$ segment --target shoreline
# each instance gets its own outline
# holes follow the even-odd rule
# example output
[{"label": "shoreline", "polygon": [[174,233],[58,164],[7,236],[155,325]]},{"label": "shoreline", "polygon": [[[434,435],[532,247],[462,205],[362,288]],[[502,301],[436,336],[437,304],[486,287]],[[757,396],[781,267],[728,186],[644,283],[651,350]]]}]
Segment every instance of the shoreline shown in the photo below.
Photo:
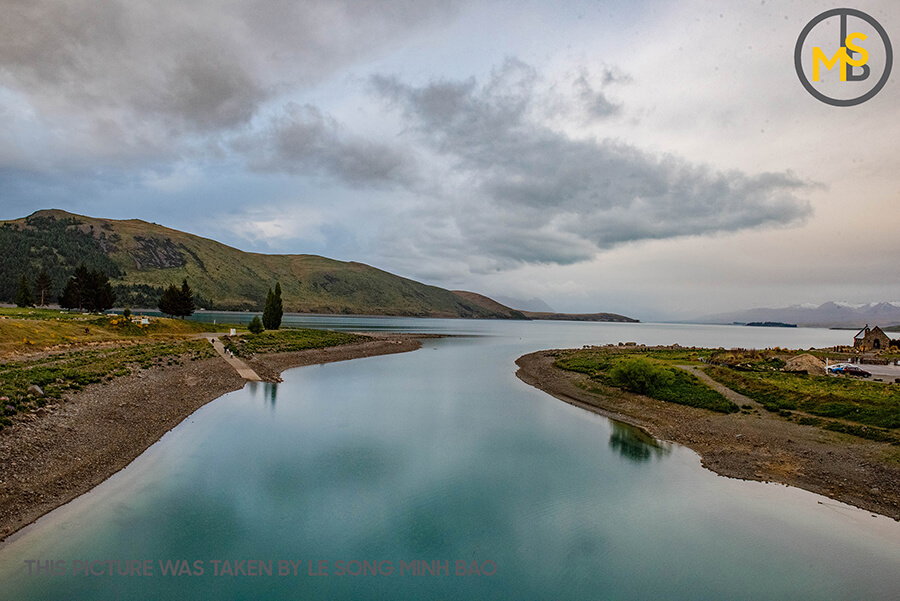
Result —
[{"label": "shoreline", "polygon": [[[524,355],[516,360],[518,379],[560,400],[611,419],[638,427],[656,439],[673,442],[690,448],[700,456],[702,466],[719,475],[738,479],[780,483],[799,488],[900,521],[900,450],[895,446],[779,420],[763,411],[758,415],[724,414],[665,402],[626,392],[616,391],[608,395],[595,394],[579,387],[578,383],[588,380],[585,375],[553,367],[558,350],[544,350]],[[897,457],[896,463],[884,458],[890,453]]]},{"label": "shoreline", "polygon": [[[0,475],[0,542],[41,517],[87,492],[127,466],[148,448],[199,408],[229,392],[243,388],[246,382],[221,356],[180,365],[148,369],[104,383],[92,384],[66,398],[65,402],[45,407],[46,415],[22,420],[0,432],[0,464],[5,467]],[[414,351],[421,347],[420,334],[369,334],[374,340],[320,349],[259,355],[247,361],[265,382],[278,382],[283,371],[296,367]]]}]

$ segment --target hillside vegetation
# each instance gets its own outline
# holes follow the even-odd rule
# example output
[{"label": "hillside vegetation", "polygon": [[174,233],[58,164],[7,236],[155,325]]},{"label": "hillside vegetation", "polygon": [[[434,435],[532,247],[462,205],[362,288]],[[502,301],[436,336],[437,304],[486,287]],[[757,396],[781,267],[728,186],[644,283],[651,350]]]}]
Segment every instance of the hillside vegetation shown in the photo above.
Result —
[{"label": "hillside vegetation", "polygon": [[244,252],[215,241],[139,220],[115,220],[84,217],[57,210],[44,210],[25,218],[0,223],[0,301],[10,302],[14,298],[18,279],[23,273],[33,277],[43,269],[50,273],[57,294],[78,264],[83,262],[91,269],[100,269],[110,275],[120,306],[153,307],[164,286],[187,279],[195,293],[198,307],[225,310],[260,310],[269,288],[281,282],[285,312],[301,312],[443,317],[506,318],[523,319],[522,313],[496,303],[488,308],[445,289],[427,285],[356,262],[343,262],[312,255],[269,255]]}]

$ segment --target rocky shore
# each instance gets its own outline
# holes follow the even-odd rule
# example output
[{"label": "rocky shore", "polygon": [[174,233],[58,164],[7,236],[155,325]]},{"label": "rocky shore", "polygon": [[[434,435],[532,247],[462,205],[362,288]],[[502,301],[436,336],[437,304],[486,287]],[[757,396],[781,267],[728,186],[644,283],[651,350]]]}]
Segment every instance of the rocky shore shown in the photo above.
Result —
[{"label": "rocky shore", "polygon": [[[700,455],[703,466],[723,476],[750,480],[779,482],[814,492],[900,521],[900,448],[886,443],[872,441],[785,421],[763,410],[750,415],[737,413],[725,414],[660,401],[643,396],[615,390],[606,395],[594,394],[578,386],[587,376],[553,367],[557,351],[550,350],[528,354],[517,360],[519,378],[563,401],[611,418],[640,427],[654,437],[689,447]],[[724,394],[740,405],[756,403],[721,386]]]},{"label": "rocky shore", "polygon": [[[220,357],[145,370],[101,384],[92,384],[55,405],[48,406],[0,432],[0,541],[52,510],[86,492],[126,466],[157,440],[202,406],[226,393],[242,388],[246,382]],[[327,348],[256,356],[247,362],[265,381],[279,381],[279,374],[288,368],[417,350],[421,345],[417,337],[409,335],[379,335],[373,340]]]}]

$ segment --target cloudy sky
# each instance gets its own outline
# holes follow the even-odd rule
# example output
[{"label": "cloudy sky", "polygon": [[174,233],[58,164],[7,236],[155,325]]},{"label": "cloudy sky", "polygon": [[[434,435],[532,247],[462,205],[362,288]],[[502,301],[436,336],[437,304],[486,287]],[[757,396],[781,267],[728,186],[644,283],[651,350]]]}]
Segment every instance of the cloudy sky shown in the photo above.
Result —
[{"label": "cloudy sky", "polygon": [[[735,3],[701,1],[582,2],[410,0],[152,0],[1,0],[0,10],[0,219],[17,218],[46,207],[109,218],[141,218],[259,252],[310,253],[366,263],[433,284],[525,299],[539,297],[561,312],[615,311],[643,319],[676,319],[735,309],[832,300],[862,302],[900,299],[897,260],[900,255],[900,90],[896,71],[878,96],[856,107],[830,107],[807,94],[794,71],[793,48],[804,25],[834,2],[763,0]],[[869,14],[900,42],[900,12],[893,1],[860,1],[852,6]],[[873,49],[872,70],[880,72],[884,59]]]}]

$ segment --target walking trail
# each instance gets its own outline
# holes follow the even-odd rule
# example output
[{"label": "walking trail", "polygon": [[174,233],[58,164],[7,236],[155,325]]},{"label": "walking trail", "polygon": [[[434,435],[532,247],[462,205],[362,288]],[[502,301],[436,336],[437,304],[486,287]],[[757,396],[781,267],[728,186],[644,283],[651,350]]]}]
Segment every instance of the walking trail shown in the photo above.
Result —
[{"label": "walking trail", "polygon": [[696,366],[692,366],[678,365],[677,367],[689,372],[693,374],[715,390],[719,392],[729,400],[740,406],[749,405],[755,409],[760,410],[764,407],[758,402],[746,396],[736,392],[714,380],[707,374]]},{"label": "walking trail", "polygon": [[222,358],[232,366],[243,379],[250,381],[262,381],[261,377],[243,361],[234,356],[226,350],[217,336],[207,336],[207,338],[212,344],[214,348]]}]

